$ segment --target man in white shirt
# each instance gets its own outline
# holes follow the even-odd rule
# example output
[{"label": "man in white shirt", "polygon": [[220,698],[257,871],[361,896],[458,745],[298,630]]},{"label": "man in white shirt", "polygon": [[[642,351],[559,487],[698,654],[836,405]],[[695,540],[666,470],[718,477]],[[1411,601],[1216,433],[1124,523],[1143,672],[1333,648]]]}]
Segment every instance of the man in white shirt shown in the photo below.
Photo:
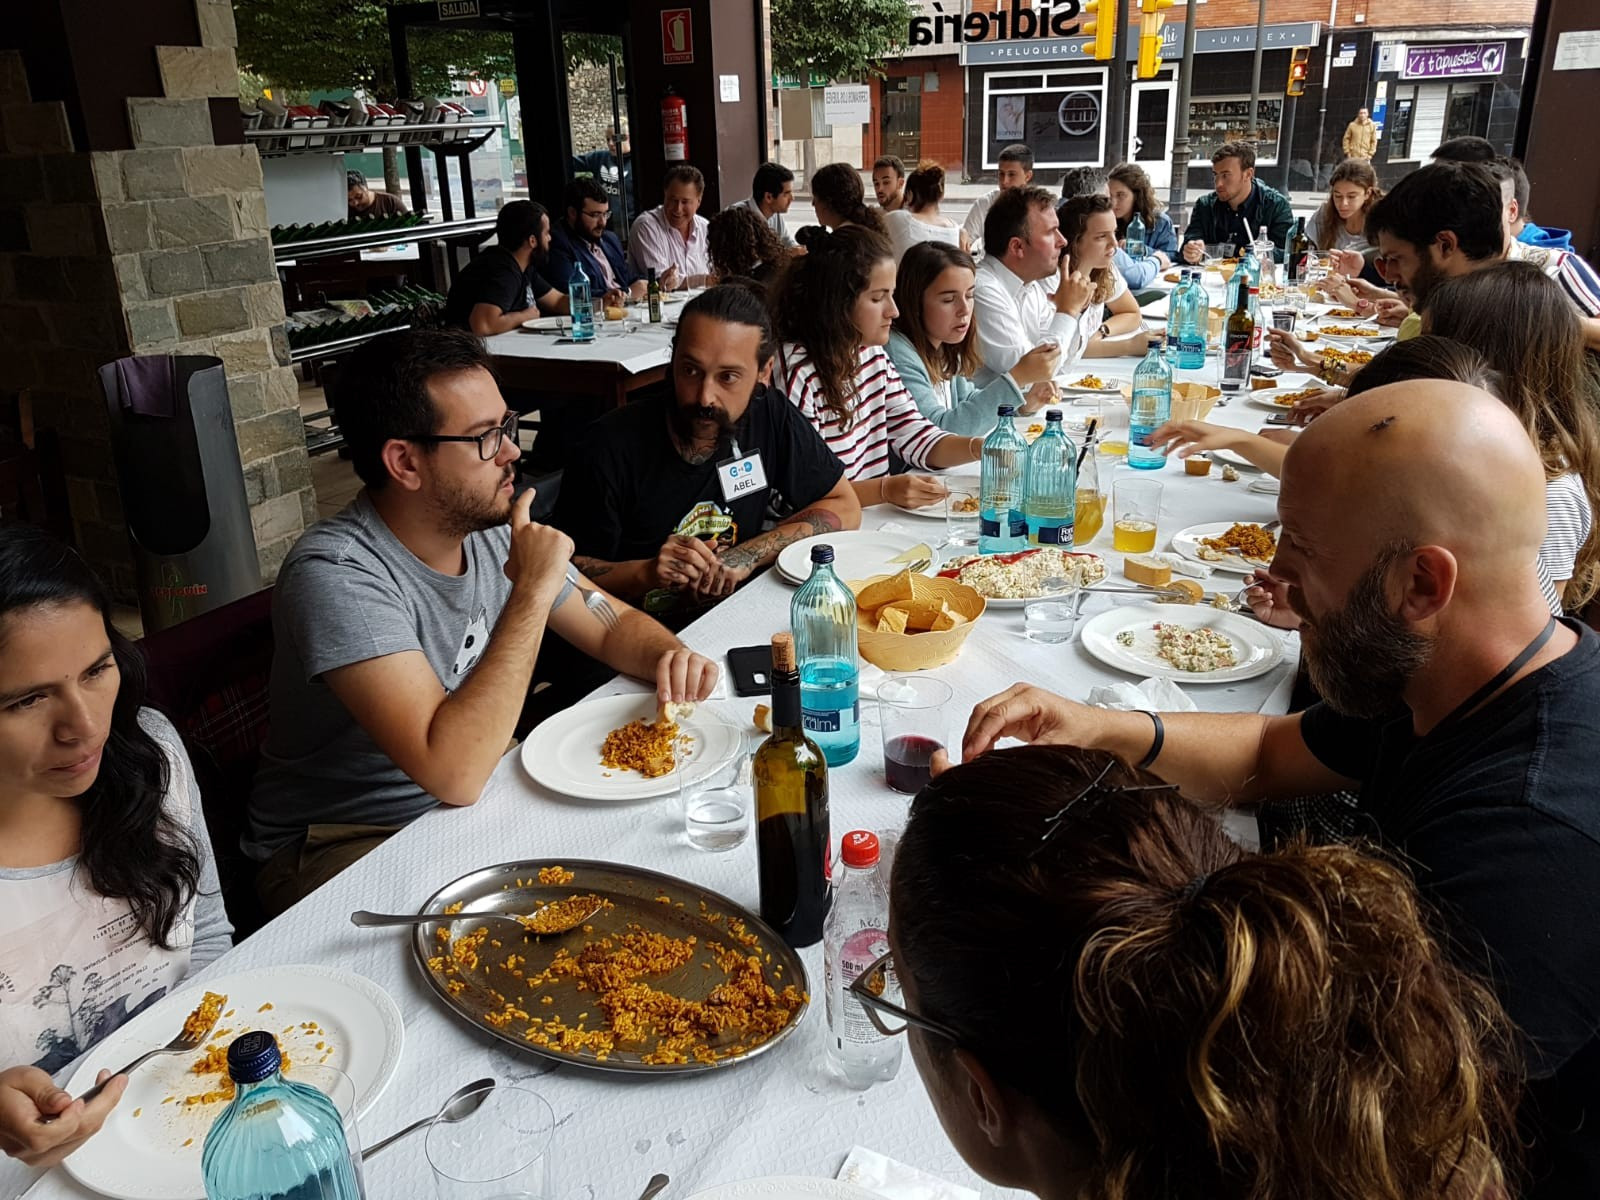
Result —
[{"label": "man in white shirt", "polygon": [[[1020,358],[1046,339],[1053,339],[1060,348],[1063,368],[1082,354],[1083,344],[1079,323],[1092,291],[1091,281],[1082,272],[1070,272],[1062,254],[1066,244],[1060,234],[1054,196],[1044,188],[1027,186],[1007,190],[990,208],[983,230],[991,252],[976,269],[974,314],[983,366],[974,378],[980,387],[1012,368]],[[1057,279],[1053,297],[1045,283]]]},{"label": "man in white shirt", "polygon": [[789,210],[793,199],[793,171],[775,162],[766,162],[757,170],[752,183],[752,195],[739,203],[757,213],[779,237],[786,249],[798,249],[798,243],[786,229],[782,214]]},{"label": "man in white shirt", "polygon": [[987,249],[983,246],[986,217],[993,204],[1003,192],[1027,187],[1032,181],[1034,157],[1030,147],[1017,142],[1004,148],[999,156],[998,186],[974,202],[961,227],[968,237],[972,255],[980,261]]},{"label": "man in white shirt", "polygon": [[663,183],[663,204],[639,216],[632,225],[629,248],[629,261],[642,274],[653,268],[662,289],[669,290],[706,286],[709,280],[708,221],[697,213],[704,193],[704,178],[700,170],[688,164],[678,164],[666,170]]}]

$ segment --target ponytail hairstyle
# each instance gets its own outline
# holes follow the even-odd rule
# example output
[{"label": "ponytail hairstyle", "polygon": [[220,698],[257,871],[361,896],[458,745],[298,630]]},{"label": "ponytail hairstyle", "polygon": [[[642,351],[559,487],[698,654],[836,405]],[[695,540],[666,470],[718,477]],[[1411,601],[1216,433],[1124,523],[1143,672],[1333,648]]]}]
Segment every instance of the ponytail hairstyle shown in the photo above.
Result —
[{"label": "ponytail hairstyle", "polygon": [[[1156,195],[1156,190],[1145,169],[1133,162],[1125,162],[1115,167],[1109,172],[1108,180],[1122,184],[1132,193],[1133,199],[1132,213],[1139,215],[1148,230],[1153,231],[1156,219],[1163,209]],[[1118,238],[1125,237],[1127,222],[1118,218]]]},{"label": "ponytail hairstyle", "polygon": [[972,376],[983,365],[977,342],[976,321],[972,321],[962,342],[934,345],[928,333],[924,317],[924,306],[928,293],[943,272],[952,267],[961,268],[975,275],[976,263],[969,253],[949,244],[931,241],[918,243],[908,249],[897,269],[895,300],[898,312],[893,327],[910,341],[933,382],[943,382],[957,375]]},{"label": "ponytail hairstyle", "polygon": [[1087,1172],[1079,1194],[1087,1200],[1482,1200],[1505,1195],[1500,1154],[1514,1139],[1512,1034],[1492,993],[1447,961],[1407,873],[1348,846],[1302,846],[1247,856],[1216,822],[1152,776],[1100,753],[1033,745],[993,752],[945,772],[918,795],[897,850],[891,887],[890,939],[916,1015],[949,1030],[949,1037],[913,1031],[935,1068],[958,1047],[974,1056],[996,1081],[1030,1099]]},{"label": "ponytail hairstyle", "polygon": [[761,268],[773,268],[786,257],[782,242],[777,235],[759,214],[747,206],[738,204],[718,212],[709,219],[707,231],[707,248],[712,268],[719,279],[737,276],[751,277]]},{"label": "ponytail hairstyle", "polygon": [[82,604],[100,615],[120,680],[99,770],[93,783],[77,799],[81,812],[80,868],[95,894],[128,902],[136,926],[128,934],[140,933],[160,949],[174,949],[173,931],[199,886],[201,858],[192,835],[169,815],[164,805],[170,772],[164,751],[138,721],[145,694],[146,674],[142,654],[112,625],[110,600],[104,586],[76,551],[40,529],[19,523],[0,524],[0,654],[5,653],[10,617],[35,610]]},{"label": "ponytail hairstyle", "polygon": [[923,163],[906,178],[904,193],[906,207],[913,212],[919,212],[928,207],[935,206],[943,199],[945,188],[945,174],[942,167],[934,163]]},{"label": "ponytail hairstyle", "polygon": [[1366,197],[1360,210],[1364,226],[1366,216],[1384,194],[1375,171],[1367,159],[1346,159],[1337,165],[1330,176],[1328,197],[1321,206],[1316,216],[1318,231],[1317,246],[1318,252],[1325,252],[1332,248],[1343,225],[1343,221],[1334,206],[1331,194],[1333,186],[1340,183],[1351,183],[1366,189]]},{"label": "ponytail hairstyle", "polygon": [[861,336],[850,316],[857,299],[868,288],[873,270],[881,261],[894,259],[891,245],[881,234],[860,226],[847,226],[831,233],[819,227],[803,227],[796,236],[808,253],[790,259],[771,293],[775,331],[780,342],[798,344],[800,358],[811,362],[826,408],[839,418],[842,429],[853,425]]},{"label": "ponytail hairstyle", "polygon": [[816,170],[811,179],[811,192],[814,200],[822,202],[848,224],[864,226],[881,235],[887,236],[887,228],[881,214],[868,207],[865,201],[865,189],[859,174],[855,168],[845,163],[833,163]]},{"label": "ponytail hairstyle", "polygon": [[[1102,193],[1079,194],[1063,202],[1058,209],[1061,235],[1066,242],[1068,255],[1073,257],[1073,246],[1086,232],[1089,219],[1092,215],[1114,211],[1109,196]],[[1115,290],[1117,271],[1114,263],[1104,268],[1097,268],[1089,274],[1094,286],[1090,302],[1102,304],[1108,301]]]}]

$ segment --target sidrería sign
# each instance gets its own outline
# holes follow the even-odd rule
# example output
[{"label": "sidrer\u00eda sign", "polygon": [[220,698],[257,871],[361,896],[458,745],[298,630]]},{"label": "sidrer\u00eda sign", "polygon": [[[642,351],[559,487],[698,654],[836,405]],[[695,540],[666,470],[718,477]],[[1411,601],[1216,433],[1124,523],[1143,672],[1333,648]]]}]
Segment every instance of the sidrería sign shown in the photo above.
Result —
[{"label": "sidrer\u00eda sign", "polygon": [[1401,72],[1402,78],[1415,79],[1500,74],[1504,68],[1506,42],[1486,43],[1407,45]]},{"label": "sidrer\u00eda sign", "polygon": [[[1036,0],[1032,5],[1020,0],[1000,0],[993,12],[977,11],[961,14],[959,0],[934,0],[932,13],[912,17],[909,26],[908,42],[912,46],[986,41],[992,39],[1021,39],[1071,36],[1078,32],[1079,0]],[[953,13],[944,11],[947,6],[959,10]]]}]

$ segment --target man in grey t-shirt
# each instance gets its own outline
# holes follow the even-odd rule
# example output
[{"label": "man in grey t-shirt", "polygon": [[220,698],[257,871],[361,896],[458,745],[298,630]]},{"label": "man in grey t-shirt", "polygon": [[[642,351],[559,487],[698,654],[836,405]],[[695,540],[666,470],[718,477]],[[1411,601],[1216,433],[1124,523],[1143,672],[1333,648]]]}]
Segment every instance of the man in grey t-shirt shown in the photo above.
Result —
[{"label": "man in grey t-shirt", "polygon": [[[435,804],[473,804],[513,736],[545,630],[553,630],[579,650],[619,671],[655,681],[661,700],[703,700],[715,686],[718,669],[652,619],[595,588],[571,567],[572,542],[558,530],[529,521],[530,492],[513,501],[516,416],[505,409],[481,341],[465,331],[418,330],[375,341],[351,358],[336,413],[365,489],[343,512],[308,529],[284,561],[273,599],[275,651],[271,682],[271,728],[252,794],[243,850],[264,864],[257,885],[269,913],[283,910]],[[584,603],[590,596],[618,619],[604,622]]]}]

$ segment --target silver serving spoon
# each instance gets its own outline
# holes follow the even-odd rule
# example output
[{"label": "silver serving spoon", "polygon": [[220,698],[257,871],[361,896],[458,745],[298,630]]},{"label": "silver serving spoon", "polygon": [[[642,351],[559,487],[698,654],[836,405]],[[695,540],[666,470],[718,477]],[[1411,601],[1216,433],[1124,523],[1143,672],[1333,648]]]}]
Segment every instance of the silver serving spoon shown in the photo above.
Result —
[{"label": "silver serving spoon", "polygon": [[389,1146],[438,1120],[453,1123],[464,1119],[476,1111],[497,1085],[493,1078],[484,1078],[464,1086],[451,1095],[434,1115],[422,1118],[364,1150],[361,1157],[364,1162]]},{"label": "silver serving spoon", "polygon": [[361,910],[351,913],[351,922],[358,927],[386,927],[443,924],[466,919],[493,920],[497,919],[515,923],[525,933],[535,937],[550,936],[567,932],[585,923],[605,906],[605,901],[596,896],[588,896],[590,904],[584,905],[541,928],[535,928],[543,917],[563,901],[551,902],[525,915],[500,912],[463,911],[451,914],[437,912],[417,914],[384,914]]}]

